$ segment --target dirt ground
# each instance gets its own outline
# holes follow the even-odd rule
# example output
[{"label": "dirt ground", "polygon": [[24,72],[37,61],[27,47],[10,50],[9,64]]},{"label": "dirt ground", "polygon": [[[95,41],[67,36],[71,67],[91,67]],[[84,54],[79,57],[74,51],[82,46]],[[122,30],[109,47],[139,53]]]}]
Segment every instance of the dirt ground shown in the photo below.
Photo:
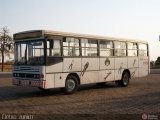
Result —
[{"label": "dirt ground", "polygon": [[[12,70],[12,65],[6,65],[5,63],[4,68],[4,72],[11,72]],[[2,71],[2,67],[0,63],[0,73]]]},{"label": "dirt ground", "polygon": [[102,119],[109,120],[115,120],[119,119],[124,120],[133,120],[131,119],[138,120],[156,120],[160,119],[160,74],[151,74],[148,76],[143,78],[135,79],[131,79],[129,87],[119,87],[113,83],[108,83],[103,86],[99,86],[95,84],[85,85],[81,86],[79,90],[75,94],[71,95],[66,95],[59,89],[55,89],[45,92],[40,91],[36,88],[26,87],[12,86],[11,82],[11,78],[0,78],[0,119],[6,119],[12,117],[12,119],[21,119],[21,118],[38,120],[51,119],[49,120],[55,119],[60,120],[58,119],[66,120],[74,119],[89,120],[89,119],[96,120]]}]

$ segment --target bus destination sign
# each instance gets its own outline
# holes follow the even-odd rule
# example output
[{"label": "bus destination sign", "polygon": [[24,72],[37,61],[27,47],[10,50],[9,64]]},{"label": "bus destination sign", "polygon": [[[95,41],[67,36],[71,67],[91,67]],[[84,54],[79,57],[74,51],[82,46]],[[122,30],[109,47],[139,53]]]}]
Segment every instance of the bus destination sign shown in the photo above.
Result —
[{"label": "bus destination sign", "polygon": [[22,40],[27,39],[40,38],[42,37],[42,31],[35,31],[33,32],[27,32],[14,34],[14,40]]}]

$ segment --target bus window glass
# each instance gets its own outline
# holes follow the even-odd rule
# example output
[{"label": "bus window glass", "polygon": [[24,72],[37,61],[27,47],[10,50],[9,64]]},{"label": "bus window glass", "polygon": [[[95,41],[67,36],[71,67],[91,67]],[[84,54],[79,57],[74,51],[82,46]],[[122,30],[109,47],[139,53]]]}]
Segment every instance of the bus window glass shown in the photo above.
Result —
[{"label": "bus window glass", "polygon": [[60,44],[60,40],[50,40],[48,41],[47,42],[47,56],[61,56],[61,49]]},{"label": "bus window glass", "polygon": [[137,56],[137,47],[138,49],[137,43],[127,43],[128,47],[128,56]]},{"label": "bus window glass", "polygon": [[147,50],[147,45],[145,44],[139,44],[139,50]]},{"label": "bus window glass", "polygon": [[63,55],[66,56],[79,56],[80,55],[79,46],[79,39],[75,38],[65,38],[67,39],[63,40]]},{"label": "bus window glass", "polygon": [[15,54],[16,58],[15,59],[15,64],[22,64],[33,65],[37,65],[44,64],[44,46],[43,41],[39,40],[40,41],[27,41],[19,42],[15,42],[15,51],[16,49]]},{"label": "bus window glass", "polygon": [[85,39],[81,39],[82,52],[82,56],[97,56],[98,52],[97,49],[98,44],[97,46],[97,40],[91,40]]},{"label": "bus window glass", "polygon": [[114,42],[115,52],[115,56],[126,56],[126,43],[124,42]]},{"label": "bus window glass", "polygon": [[112,49],[113,46],[111,41],[101,40],[100,43],[100,56],[113,56],[113,47]]},{"label": "bus window glass", "polygon": [[147,44],[144,44],[140,43],[139,46],[139,56],[148,56],[147,53]]}]

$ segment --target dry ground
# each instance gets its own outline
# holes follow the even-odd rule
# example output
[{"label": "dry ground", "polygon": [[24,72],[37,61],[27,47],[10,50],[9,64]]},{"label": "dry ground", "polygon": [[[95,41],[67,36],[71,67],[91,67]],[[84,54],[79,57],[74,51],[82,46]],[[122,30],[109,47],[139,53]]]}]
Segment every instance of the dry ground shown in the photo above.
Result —
[{"label": "dry ground", "polygon": [[[4,65],[4,72],[11,72],[12,70],[12,65]],[[0,72],[2,72],[2,65],[0,63]]]},{"label": "dry ground", "polygon": [[94,84],[81,86],[79,91],[72,95],[65,95],[59,89],[55,89],[45,92],[40,91],[36,88],[25,87],[13,86],[11,84],[11,78],[0,78],[0,119],[4,118],[4,115],[15,115],[18,120],[19,115],[33,115],[33,120],[40,119],[38,120],[51,119],[49,120],[55,119],[59,120],[60,119],[66,119],[70,120],[79,119],[84,120],[89,119],[96,120],[103,119],[107,120],[114,119],[131,120],[133,119],[142,120],[142,115],[145,113],[151,120],[154,116],[156,120],[160,119],[160,74],[151,74],[144,78],[135,79],[131,80],[130,85],[124,88],[116,86],[114,83],[109,83],[103,86],[98,86]]}]

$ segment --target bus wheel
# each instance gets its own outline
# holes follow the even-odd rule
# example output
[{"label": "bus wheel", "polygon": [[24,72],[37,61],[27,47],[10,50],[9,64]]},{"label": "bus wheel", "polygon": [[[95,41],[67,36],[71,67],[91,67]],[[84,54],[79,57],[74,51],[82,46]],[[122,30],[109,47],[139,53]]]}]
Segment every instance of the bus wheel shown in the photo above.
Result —
[{"label": "bus wheel", "polygon": [[123,87],[125,87],[129,85],[129,83],[130,77],[128,72],[124,72],[122,75],[122,79],[120,81],[116,81],[117,84]]},{"label": "bus wheel", "polygon": [[65,87],[64,89],[66,94],[72,94],[77,90],[79,85],[78,80],[75,76],[71,75],[69,76],[68,76],[66,80]]}]

